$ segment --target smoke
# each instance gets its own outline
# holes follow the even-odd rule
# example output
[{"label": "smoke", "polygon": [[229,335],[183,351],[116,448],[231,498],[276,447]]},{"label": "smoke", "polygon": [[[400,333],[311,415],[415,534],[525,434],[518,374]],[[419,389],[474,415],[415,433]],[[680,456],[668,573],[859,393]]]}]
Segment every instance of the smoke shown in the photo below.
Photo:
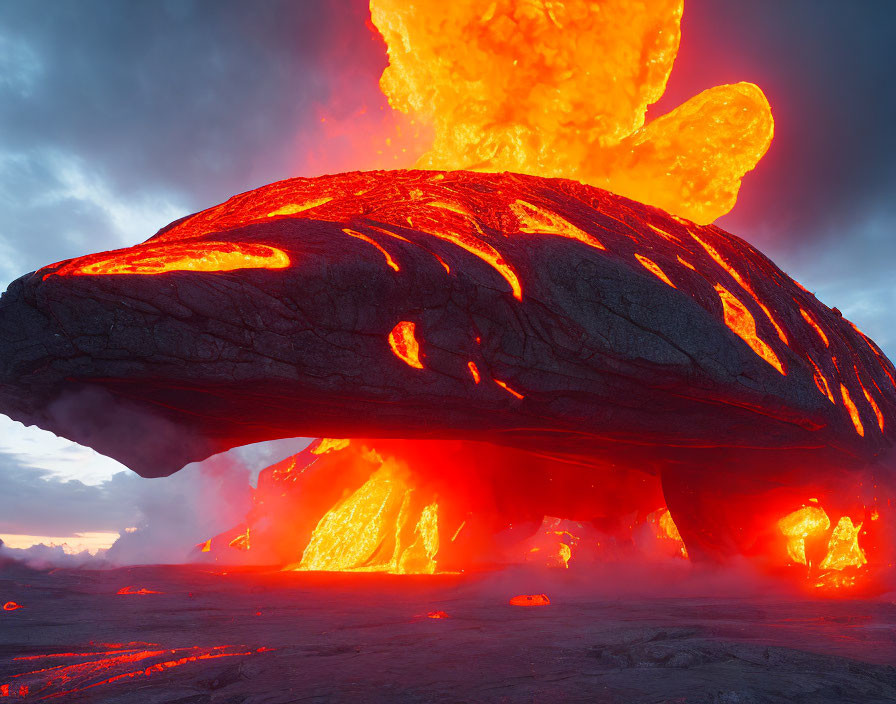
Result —
[{"label": "smoke", "polygon": [[[11,457],[2,458],[11,466],[0,484],[0,504],[4,529],[10,532],[41,534],[50,527],[58,535],[73,534],[87,529],[118,532],[121,536],[109,549],[71,554],[63,546],[38,544],[21,550],[0,544],[0,558],[9,558],[37,568],[62,567],[83,567],[98,568],[142,564],[177,564],[190,562],[195,545],[244,521],[251,505],[254,480],[261,469],[304,448],[309,440],[298,438],[242,447],[187,466],[168,478],[144,479],[129,472],[122,472],[96,486],[60,479],[34,467],[12,467]],[[13,500],[7,505],[4,496]]]}]

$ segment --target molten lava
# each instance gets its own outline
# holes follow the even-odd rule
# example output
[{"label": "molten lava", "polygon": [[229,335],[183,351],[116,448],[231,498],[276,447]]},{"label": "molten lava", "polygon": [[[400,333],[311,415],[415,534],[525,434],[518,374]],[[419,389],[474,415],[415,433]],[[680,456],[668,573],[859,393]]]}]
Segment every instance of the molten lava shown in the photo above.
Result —
[{"label": "molten lava", "polygon": [[389,344],[394,354],[400,359],[410,366],[417,369],[423,369],[424,367],[420,360],[420,346],[415,336],[415,323],[407,321],[402,321],[397,324],[390,333],[388,339]]},{"label": "molten lava", "polygon": [[[853,586],[868,562],[865,550],[859,545],[859,538],[862,533],[863,523],[854,524],[850,516],[841,516],[832,530],[830,518],[821,506],[812,504],[801,508],[785,516],[778,521],[778,528],[787,541],[786,546],[787,555],[795,563],[806,566],[808,570],[807,576],[817,588],[837,588]],[[815,554],[811,557],[806,548],[811,540]],[[878,514],[876,510],[871,513],[871,520],[877,520]]]},{"label": "molten lava", "polygon": [[519,606],[543,606],[550,605],[550,601],[546,594],[539,594],[525,595],[525,594],[512,597],[509,601],[510,605]]},{"label": "molten lava", "polygon": [[438,505],[434,501],[421,507],[406,471],[391,460],[386,460],[357,491],[330,509],[319,522],[298,564],[288,568],[303,571],[346,571],[433,574],[436,570],[435,557],[439,550]]},{"label": "molten lava", "polygon": [[371,0],[371,18],[387,43],[390,63],[381,78],[381,86],[393,107],[433,124],[434,144],[418,161],[419,168],[505,171],[571,178],[602,187],[705,224],[732,209],[742,177],[762,158],[773,137],[771,109],[761,90],[750,82],[719,86],[700,93],[672,111],[645,124],[646,109],[663,95],[679,45],[683,0],[650,0],[646,3],[573,1],[561,3],[539,0],[522,4],[509,0],[488,3],[427,1],[408,4],[397,0]]},{"label": "molten lava", "polygon": [[290,257],[281,249],[259,244],[203,241],[150,245],[83,257],[71,261],[53,272],[58,275],[86,276],[107,275],[151,275],[177,271],[223,272],[244,269],[283,269],[290,266]]},{"label": "molten lava", "polygon": [[145,588],[141,588],[136,590],[131,586],[127,586],[118,590],[117,593],[119,595],[138,595],[159,594],[163,592],[151,590]]}]

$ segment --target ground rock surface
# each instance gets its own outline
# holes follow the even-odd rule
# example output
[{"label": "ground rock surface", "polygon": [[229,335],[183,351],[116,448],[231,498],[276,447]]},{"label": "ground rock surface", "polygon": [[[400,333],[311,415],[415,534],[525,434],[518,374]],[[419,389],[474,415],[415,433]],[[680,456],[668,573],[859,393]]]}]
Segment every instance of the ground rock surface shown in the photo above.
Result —
[{"label": "ground rock surface", "polygon": [[[431,578],[244,572],[215,568],[157,566],[103,571],[56,570],[48,574],[8,564],[0,574],[0,601],[14,601],[24,608],[0,612],[0,681],[14,697],[27,684],[26,702],[58,695],[56,701],[161,704],[286,704],[292,702],[613,702],[715,704],[782,702],[890,702],[896,700],[896,635],[896,606],[890,601],[814,601],[764,598],[672,597],[591,597],[568,581],[551,581],[551,606],[516,608],[506,602],[520,588],[545,585],[541,578],[519,573]],[[120,655],[76,655],[130,649],[163,653],[134,661],[103,661]],[[152,669],[156,663],[179,661],[191,649],[228,655]],[[156,594],[116,594],[124,586],[160,592]],[[449,618],[427,618],[431,611],[444,611]],[[99,662],[93,669],[72,666]]]}]

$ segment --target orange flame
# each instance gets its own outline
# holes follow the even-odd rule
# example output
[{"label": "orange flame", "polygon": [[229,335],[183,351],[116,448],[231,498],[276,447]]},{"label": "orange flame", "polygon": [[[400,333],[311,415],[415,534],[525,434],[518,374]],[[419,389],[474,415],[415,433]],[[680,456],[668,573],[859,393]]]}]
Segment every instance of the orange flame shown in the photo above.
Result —
[{"label": "orange flame", "polygon": [[854,525],[848,515],[840,518],[830,538],[827,555],[819,567],[823,570],[827,569],[842,570],[848,567],[861,567],[868,563],[864,552],[858,544],[858,536],[863,524]]},{"label": "orange flame", "polygon": [[[875,414],[881,433],[884,429],[884,417],[878,405],[865,386],[861,383],[861,379],[859,382],[867,401]],[[854,368],[857,378],[858,376],[858,370],[855,366]]]},{"label": "orange flame", "polygon": [[600,250],[606,250],[605,246],[593,236],[585,232],[557,214],[553,213],[521,200],[517,200],[510,204],[510,208],[520,223],[520,232],[524,233],[547,234],[557,235],[576,240]]},{"label": "orange flame", "polygon": [[9,601],[3,604],[3,610],[8,611],[13,611],[18,609],[25,608],[17,603],[13,601]]},{"label": "orange flame", "polygon": [[701,245],[716,263],[729,273],[732,277],[754,300],[763,311],[776,330],[779,339],[786,344],[789,344],[787,336],[781,327],[772,315],[768,307],[764,304],[755,291],[734,267],[710,244],[693,233],[690,233],[695,240]]},{"label": "orange flame", "polygon": [[389,334],[388,339],[389,344],[394,354],[400,359],[413,368],[423,369],[424,367],[420,360],[419,353],[419,344],[415,336],[415,323],[407,321],[400,321]]},{"label": "orange flame", "polygon": [[435,133],[432,148],[418,160],[418,168],[521,172],[536,175],[575,178],[707,224],[733,207],[742,177],[764,156],[773,135],[772,113],[761,89],[747,82],[708,89],[645,126],[646,109],[663,95],[678,50],[683,0],[648,0],[644,2],[571,0],[567,2],[497,0],[487,4],[469,2],[371,0],[371,19],[387,43],[390,62],[379,82],[392,107],[431,122]]}]

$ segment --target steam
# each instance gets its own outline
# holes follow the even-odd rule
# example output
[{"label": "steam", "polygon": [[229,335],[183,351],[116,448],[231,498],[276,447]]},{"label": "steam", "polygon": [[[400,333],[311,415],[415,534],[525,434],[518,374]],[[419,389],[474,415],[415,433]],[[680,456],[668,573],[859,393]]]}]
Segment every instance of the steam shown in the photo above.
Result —
[{"label": "steam", "polygon": [[[35,545],[29,548],[18,549],[0,544],[0,559],[9,558],[42,569],[54,567],[76,568],[81,567],[98,568],[142,564],[183,564],[191,561],[195,545],[244,521],[251,504],[253,486],[261,469],[304,448],[308,443],[308,439],[296,438],[241,447],[188,466],[170,477],[145,480],[129,472],[121,472],[97,487],[85,487],[81,494],[97,512],[109,511],[113,524],[98,527],[117,530],[121,537],[109,548],[92,554],[86,551],[73,554],[61,546]],[[72,483],[58,481],[33,468],[22,468],[40,483],[59,483],[61,493]],[[42,503],[46,492],[34,491],[35,500]],[[72,522],[82,522],[85,518],[79,514],[72,516]],[[46,511],[46,506],[34,506],[34,512]]]}]

